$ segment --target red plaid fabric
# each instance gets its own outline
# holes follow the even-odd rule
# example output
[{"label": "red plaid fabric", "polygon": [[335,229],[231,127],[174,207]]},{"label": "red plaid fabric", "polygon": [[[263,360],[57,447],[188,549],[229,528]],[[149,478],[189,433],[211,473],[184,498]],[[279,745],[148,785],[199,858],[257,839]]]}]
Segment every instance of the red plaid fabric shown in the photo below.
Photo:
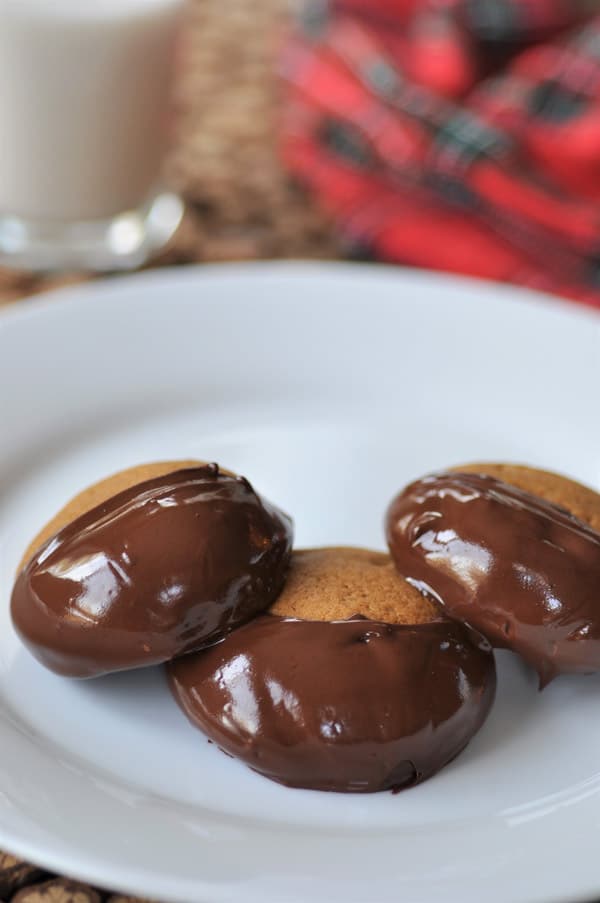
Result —
[{"label": "red plaid fabric", "polygon": [[306,19],[289,41],[281,66],[288,93],[282,130],[282,152],[290,168],[318,194],[355,254],[520,283],[556,292],[600,306],[600,14],[591,13],[592,0],[339,0],[331,5],[309,3]]}]

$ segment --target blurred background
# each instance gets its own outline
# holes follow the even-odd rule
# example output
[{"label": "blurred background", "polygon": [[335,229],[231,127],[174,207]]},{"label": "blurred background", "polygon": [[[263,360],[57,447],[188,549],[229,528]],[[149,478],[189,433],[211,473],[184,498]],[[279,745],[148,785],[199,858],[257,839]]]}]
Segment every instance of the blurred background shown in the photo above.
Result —
[{"label": "blurred background", "polygon": [[[190,0],[178,52],[174,92],[175,142],[166,163],[166,181],[186,200],[183,221],[167,247],[151,261],[156,264],[290,257],[351,257],[427,267],[528,285],[600,306],[600,4],[595,0],[294,0],[226,0]],[[4,303],[45,288],[85,278],[83,273],[32,274],[6,266],[0,268],[0,300]]]}]

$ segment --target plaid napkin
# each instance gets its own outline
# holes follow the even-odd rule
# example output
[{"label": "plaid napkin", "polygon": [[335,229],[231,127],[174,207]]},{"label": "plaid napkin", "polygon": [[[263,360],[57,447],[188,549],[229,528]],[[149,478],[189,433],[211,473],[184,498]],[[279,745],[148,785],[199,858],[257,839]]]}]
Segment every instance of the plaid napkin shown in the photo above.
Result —
[{"label": "plaid napkin", "polygon": [[598,0],[344,0],[330,4],[311,0],[286,47],[281,66],[287,94],[282,123],[281,146],[287,166],[316,192],[355,254],[529,285],[600,306],[600,13]]}]

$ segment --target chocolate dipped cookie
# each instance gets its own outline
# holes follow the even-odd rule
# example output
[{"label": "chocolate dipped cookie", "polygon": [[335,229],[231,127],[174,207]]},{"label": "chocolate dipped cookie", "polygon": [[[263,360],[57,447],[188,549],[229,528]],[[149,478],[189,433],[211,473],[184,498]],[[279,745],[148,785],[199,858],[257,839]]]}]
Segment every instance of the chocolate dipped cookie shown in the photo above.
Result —
[{"label": "chocolate dipped cookie", "polygon": [[125,471],[77,496],[35,540],[33,552],[18,574],[11,598],[12,622],[25,645],[40,662],[57,673],[75,677],[92,677],[108,672],[156,664],[221,640],[227,633],[270,606],[281,589],[288,569],[292,538],[292,520],[256,493],[246,479],[221,470],[215,465],[170,462]]},{"label": "chocolate dipped cookie", "polygon": [[495,665],[488,643],[472,631],[441,616],[435,605],[395,573],[389,556],[361,549],[333,548],[294,552],[286,586],[270,612],[235,630],[217,646],[169,663],[168,672],[172,693],[187,716],[224,750],[264,775],[287,786],[343,792],[368,792],[409,787],[429,777],[457,756],[484,722],[495,694]]},{"label": "chocolate dipped cookie", "polygon": [[391,553],[399,572],[432,598],[436,599],[450,617],[472,625],[495,645],[514,650],[537,670],[542,688],[559,673],[591,672],[600,669],[600,496],[591,489],[553,473],[513,464],[472,464],[430,475],[411,484],[392,501],[386,516],[386,531]]}]

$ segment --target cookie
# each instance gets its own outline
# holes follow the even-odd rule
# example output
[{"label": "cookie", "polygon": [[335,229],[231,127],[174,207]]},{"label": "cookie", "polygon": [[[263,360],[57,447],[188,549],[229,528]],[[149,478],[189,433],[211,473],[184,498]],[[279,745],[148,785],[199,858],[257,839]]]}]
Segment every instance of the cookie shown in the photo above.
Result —
[{"label": "cookie", "polygon": [[[147,479],[106,498],[107,482],[94,495],[104,501],[70,521],[40,547],[19,574],[10,600],[13,623],[24,644],[41,663],[62,676],[90,677],[109,672],[157,664],[215,642],[271,604],[283,586],[291,554],[292,522],[286,515],[257,494],[246,479],[220,471],[216,464],[177,470]],[[122,474],[115,482],[122,485]]]},{"label": "cookie", "polygon": [[393,624],[419,624],[440,617],[439,608],[404,580],[400,579],[390,555],[358,548],[338,547],[301,550],[293,552],[288,576],[283,590],[270,610],[272,614],[295,618],[324,621],[345,620],[357,614],[370,619]]},{"label": "cookie", "polygon": [[497,463],[471,463],[452,468],[453,472],[480,473],[489,475],[565,509],[574,516],[590,526],[600,533],[600,495],[592,489],[567,477],[547,471],[521,465]]},{"label": "cookie", "polygon": [[131,467],[104,478],[83,490],[67,502],[59,511],[36,535],[31,541],[23,555],[18,568],[19,572],[24,567],[36,551],[64,527],[79,517],[123,491],[148,480],[179,470],[201,466],[205,466],[207,462],[192,460],[156,462]]},{"label": "cookie", "polygon": [[222,749],[270,779],[291,787],[342,792],[369,792],[404,789],[430,777],[459,754],[484,722],[495,694],[495,663],[489,647],[475,644],[464,626],[450,621],[438,621],[411,626],[386,624],[366,619],[327,622],[291,619],[262,615],[237,630],[216,647],[169,663],[168,672],[173,695],[187,717]]},{"label": "cookie", "polygon": [[234,631],[217,647],[171,662],[167,668],[172,694],[188,718],[222,749],[270,779],[289,786],[340,792],[373,792],[388,789],[399,790],[425,780],[457,756],[485,720],[495,693],[495,665],[489,644],[463,626],[441,617],[434,605],[395,573],[387,555],[360,549],[334,548],[294,552],[286,586],[270,611]]},{"label": "cookie", "polygon": [[600,670],[600,533],[594,528],[600,524],[600,497],[590,489],[552,473],[509,464],[473,464],[428,476],[411,484],[392,501],[386,516],[386,530],[390,551],[399,571],[422,590],[436,598],[447,614],[476,628],[496,646],[514,650],[538,671],[541,688],[560,673],[585,673]]}]

